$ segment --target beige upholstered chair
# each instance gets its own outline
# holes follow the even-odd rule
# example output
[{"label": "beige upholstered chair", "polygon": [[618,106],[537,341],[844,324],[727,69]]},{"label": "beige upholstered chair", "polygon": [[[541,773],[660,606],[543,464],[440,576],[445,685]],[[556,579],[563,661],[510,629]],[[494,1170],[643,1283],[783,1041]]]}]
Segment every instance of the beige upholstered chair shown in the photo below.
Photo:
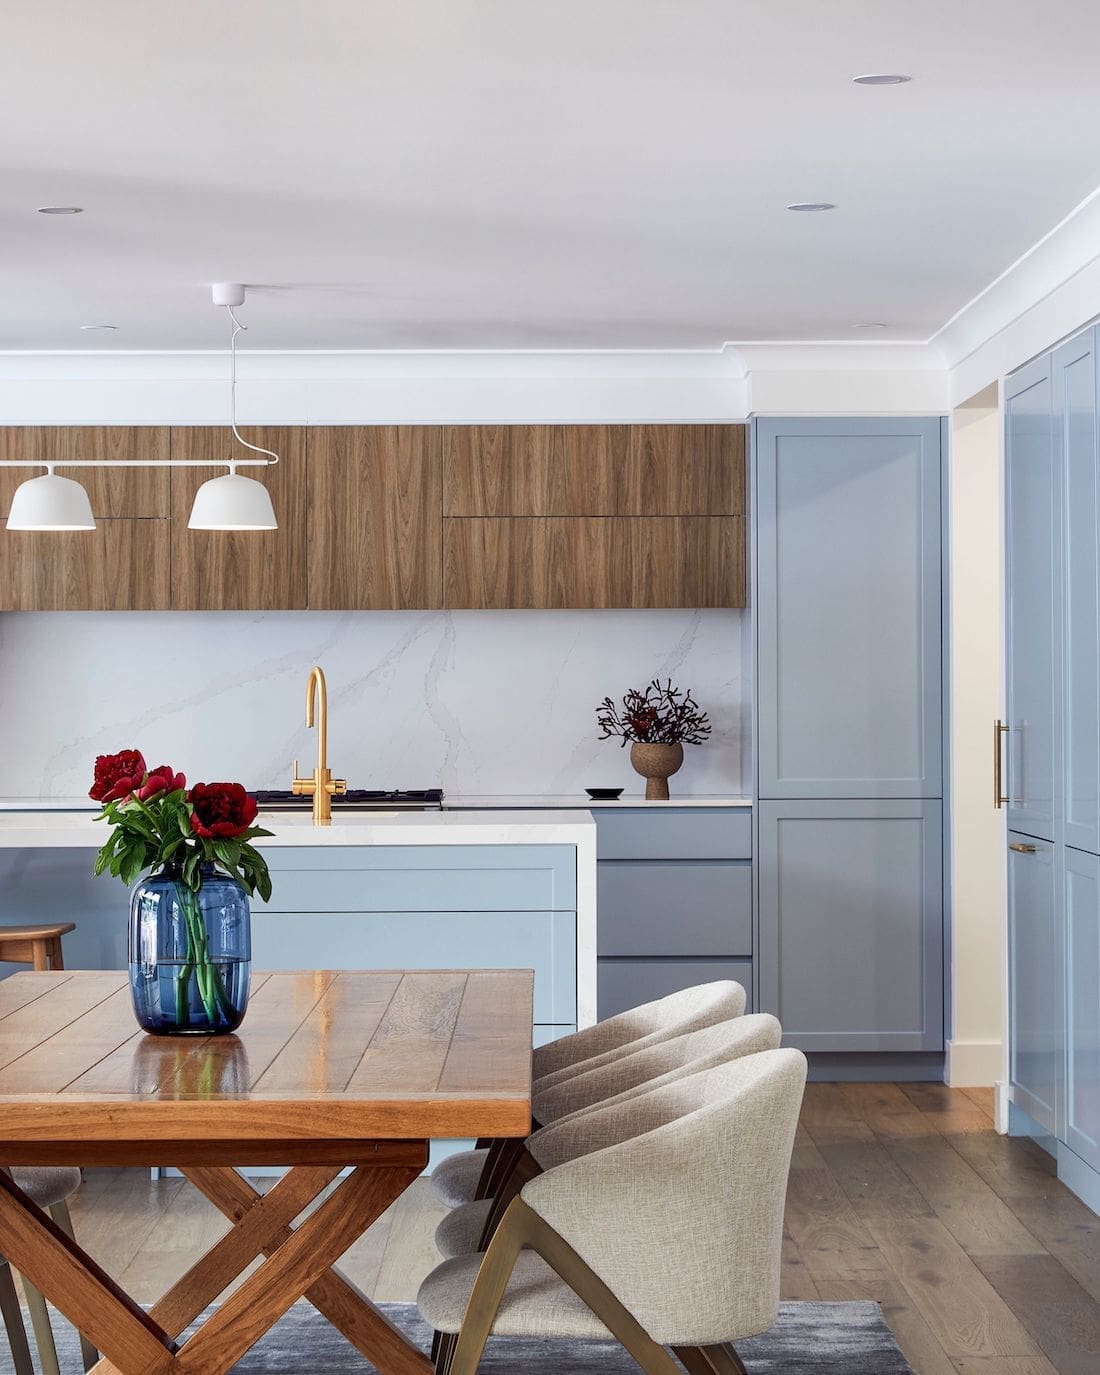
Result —
[{"label": "beige upholstered chair", "polygon": [[554,1124],[538,1130],[526,1141],[526,1157],[519,1157],[509,1178],[502,1180],[495,1196],[457,1206],[442,1219],[435,1234],[436,1245],[444,1259],[480,1250],[519,1187],[546,1167],[591,1151],[589,1121],[606,1122],[613,1110],[623,1107],[636,1097],[686,1077],[759,1052],[779,1048],[782,1032],[779,1021],[769,1014],[752,1014],[680,1036],[573,1077],[549,1089],[535,1114],[540,1120]]},{"label": "beige upholstered chair", "polygon": [[[486,1252],[445,1261],[425,1279],[417,1298],[422,1317],[446,1337],[437,1345],[436,1368],[440,1375],[475,1375],[488,1335],[619,1340],[648,1375],[682,1375],[666,1348],[671,1348],[692,1375],[744,1372],[731,1343],[770,1328],[778,1314],[781,1241],[786,1182],[806,1071],[805,1057],[794,1049],[766,1051],[641,1094],[627,1105],[589,1115],[599,1147],[578,1159],[566,1159],[527,1183],[510,1205]],[[547,1160],[554,1157],[552,1126],[540,1144]]]},{"label": "beige upholstered chair", "polygon": [[[48,1210],[55,1223],[70,1237],[74,1234],[66,1200],[81,1184],[81,1171],[76,1168],[36,1168],[11,1168],[10,1173],[21,1190],[38,1206]],[[0,1308],[13,1360],[15,1375],[35,1375],[18,1298],[9,1264],[0,1257]],[[23,1286],[43,1375],[58,1375],[59,1367],[47,1305],[41,1293],[23,1278]],[[99,1358],[93,1345],[81,1337],[81,1347],[85,1371],[90,1370]]]},{"label": "beige upholstered chair", "polygon": [[[742,1015],[747,997],[743,986],[733,981],[718,981],[682,990],[536,1048],[533,1053],[533,1076],[537,1089],[549,1088],[580,1072],[592,1070],[656,1043]],[[507,1141],[500,1143],[480,1142],[475,1150],[459,1152],[438,1164],[431,1177],[434,1193],[449,1209],[492,1192],[498,1153],[509,1150]]]}]

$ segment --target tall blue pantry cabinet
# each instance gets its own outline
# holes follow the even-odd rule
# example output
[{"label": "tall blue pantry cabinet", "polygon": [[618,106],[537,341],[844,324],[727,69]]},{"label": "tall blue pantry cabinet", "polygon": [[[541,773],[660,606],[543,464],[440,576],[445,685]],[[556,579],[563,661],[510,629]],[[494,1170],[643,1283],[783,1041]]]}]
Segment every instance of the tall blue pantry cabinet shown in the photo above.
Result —
[{"label": "tall blue pantry cabinet", "polygon": [[891,1054],[880,1074],[930,1075],[943,1052],[943,808],[941,422],[938,418],[896,419],[758,419],[754,436],[756,540],[759,1006],[782,1019],[786,1042],[814,1052]]},{"label": "tall blue pantry cabinet", "polygon": [[996,733],[999,776],[1008,829],[1009,1085],[1012,1129],[1054,1138],[1061,1175],[1096,1207],[1100,1202],[1100,648],[1098,558],[1100,551],[1100,469],[1098,453],[1096,330],[1088,330],[1007,378],[1005,392],[1006,638],[1006,722]]}]

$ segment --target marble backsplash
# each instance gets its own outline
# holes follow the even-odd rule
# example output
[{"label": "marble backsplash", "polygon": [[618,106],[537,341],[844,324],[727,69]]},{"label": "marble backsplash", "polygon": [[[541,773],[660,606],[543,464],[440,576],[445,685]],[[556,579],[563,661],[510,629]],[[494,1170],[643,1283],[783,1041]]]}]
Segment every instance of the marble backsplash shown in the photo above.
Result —
[{"label": "marble backsplash", "polygon": [[232,778],[258,788],[288,787],[295,756],[306,773],[314,766],[316,738],[303,724],[305,682],[311,664],[320,662],[329,681],[329,766],[356,788],[441,786],[450,794],[540,794],[579,792],[585,785],[643,786],[617,741],[597,739],[596,703],[661,675],[692,691],[715,725],[708,744],[686,750],[685,764],[671,786],[683,794],[749,792],[752,659],[747,611],[624,611],[344,613],[9,613],[0,615],[0,688],[3,704],[3,796],[70,797],[85,795],[95,754],[133,745],[142,749],[150,765],[171,762],[193,781]]}]

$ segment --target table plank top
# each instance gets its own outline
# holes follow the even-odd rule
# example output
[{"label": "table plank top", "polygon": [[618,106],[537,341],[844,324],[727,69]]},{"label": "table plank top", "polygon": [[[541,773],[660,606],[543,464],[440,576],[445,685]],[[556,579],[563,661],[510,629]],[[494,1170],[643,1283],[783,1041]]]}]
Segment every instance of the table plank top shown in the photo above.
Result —
[{"label": "table plank top", "polygon": [[146,1035],[134,1022],[126,973],[92,971],[20,972],[0,982],[0,1144],[136,1140],[280,1141],[395,1140],[525,1134],[530,1130],[531,1040],[533,1013],[532,970],[316,971],[255,974],[247,1016],[236,1035],[165,1037]]}]

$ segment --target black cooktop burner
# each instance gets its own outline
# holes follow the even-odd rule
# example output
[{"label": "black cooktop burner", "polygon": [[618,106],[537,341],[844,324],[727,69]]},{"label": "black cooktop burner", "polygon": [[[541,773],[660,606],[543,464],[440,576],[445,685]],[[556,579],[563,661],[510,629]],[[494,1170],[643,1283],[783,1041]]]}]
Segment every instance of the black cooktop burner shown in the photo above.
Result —
[{"label": "black cooktop burner", "polygon": [[[441,810],[443,795],[442,788],[422,790],[377,790],[349,789],[346,794],[332,796],[332,810]],[[262,811],[309,810],[312,806],[312,798],[307,795],[298,796],[287,790],[254,790],[250,794],[258,803]]]}]

